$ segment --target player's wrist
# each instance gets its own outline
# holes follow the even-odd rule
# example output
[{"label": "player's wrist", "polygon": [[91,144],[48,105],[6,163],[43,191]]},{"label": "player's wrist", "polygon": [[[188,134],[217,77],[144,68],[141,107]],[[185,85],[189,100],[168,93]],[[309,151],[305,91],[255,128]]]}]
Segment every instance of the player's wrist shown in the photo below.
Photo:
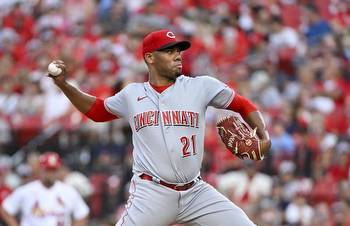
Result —
[{"label": "player's wrist", "polygon": [[62,90],[69,89],[71,86],[72,85],[68,83],[65,79],[60,80],[56,79],[58,80],[54,80],[56,85]]},{"label": "player's wrist", "polygon": [[267,139],[261,139],[260,142],[260,151],[263,156],[265,156],[269,150],[271,146],[271,140]]}]

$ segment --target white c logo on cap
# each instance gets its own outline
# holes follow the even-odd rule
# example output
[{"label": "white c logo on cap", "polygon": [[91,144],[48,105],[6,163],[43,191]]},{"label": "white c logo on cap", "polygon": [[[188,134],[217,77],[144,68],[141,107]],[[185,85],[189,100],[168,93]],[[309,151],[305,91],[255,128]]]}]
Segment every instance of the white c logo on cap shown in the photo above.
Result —
[{"label": "white c logo on cap", "polygon": [[176,37],[174,33],[170,31],[168,31],[166,35],[167,37],[175,39]]}]

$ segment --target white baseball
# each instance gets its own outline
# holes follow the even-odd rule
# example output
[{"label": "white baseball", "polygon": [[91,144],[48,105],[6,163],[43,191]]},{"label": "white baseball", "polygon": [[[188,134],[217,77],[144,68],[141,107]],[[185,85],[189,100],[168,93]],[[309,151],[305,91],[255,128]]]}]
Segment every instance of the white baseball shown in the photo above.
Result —
[{"label": "white baseball", "polygon": [[48,65],[48,70],[49,74],[53,76],[57,76],[61,74],[62,70],[61,68],[57,67],[57,65],[53,62]]}]

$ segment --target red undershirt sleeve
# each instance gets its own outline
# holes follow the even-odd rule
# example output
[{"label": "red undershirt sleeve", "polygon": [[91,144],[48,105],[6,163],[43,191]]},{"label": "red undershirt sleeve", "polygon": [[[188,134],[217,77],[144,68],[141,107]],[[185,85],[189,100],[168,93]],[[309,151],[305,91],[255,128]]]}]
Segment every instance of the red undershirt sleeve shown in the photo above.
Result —
[{"label": "red undershirt sleeve", "polygon": [[86,116],[92,120],[96,122],[105,122],[110,121],[114,119],[115,119],[119,118],[115,115],[106,110],[105,106],[104,105],[104,100],[97,98],[93,105],[91,107],[88,112],[85,113]]},{"label": "red undershirt sleeve", "polygon": [[243,118],[244,118],[250,113],[254,111],[257,111],[257,107],[249,100],[245,98],[237,93],[236,93],[232,101],[228,106],[227,109],[230,110],[240,113]]}]

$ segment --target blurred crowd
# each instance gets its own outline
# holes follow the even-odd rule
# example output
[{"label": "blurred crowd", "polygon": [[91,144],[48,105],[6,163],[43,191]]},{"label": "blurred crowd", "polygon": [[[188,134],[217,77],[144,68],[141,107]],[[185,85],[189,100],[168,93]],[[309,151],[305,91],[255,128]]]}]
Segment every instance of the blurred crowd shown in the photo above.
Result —
[{"label": "blurred crowd", "polygon": [[217,109],[208,109],[204,160],[202,174],[205,179],[242,208],[260,226],[350,226],[350,2],[346,0],[119,0],[0,0],[0,200],[15,188],[37,176],[37,154],[47,150],[58,151],[65,160],[66,169],[62,177],[75,186],[86,199],[91,209],[91,225],[114,225],[124,207],[131,175],[131,132],[125,120],[119,120],[109,123],[93,123],[77,112],[46,76],[48,63],[55,59],[62,59],[68,64],[68,78],[83,90],[93,95],[103,98],[114,94],[128,83],[146,81],[148,74],[142,55],[141,42],[146,33],[159,28],[168,28],[192,42],[192,47],[183,54],[184,65],[183,74],[190,76],[209,75],[218,78],[255,103],[263,113],[272,138],[272,148],[265,160],[258,163],[236,159],[224,147],[216,134]]}]

